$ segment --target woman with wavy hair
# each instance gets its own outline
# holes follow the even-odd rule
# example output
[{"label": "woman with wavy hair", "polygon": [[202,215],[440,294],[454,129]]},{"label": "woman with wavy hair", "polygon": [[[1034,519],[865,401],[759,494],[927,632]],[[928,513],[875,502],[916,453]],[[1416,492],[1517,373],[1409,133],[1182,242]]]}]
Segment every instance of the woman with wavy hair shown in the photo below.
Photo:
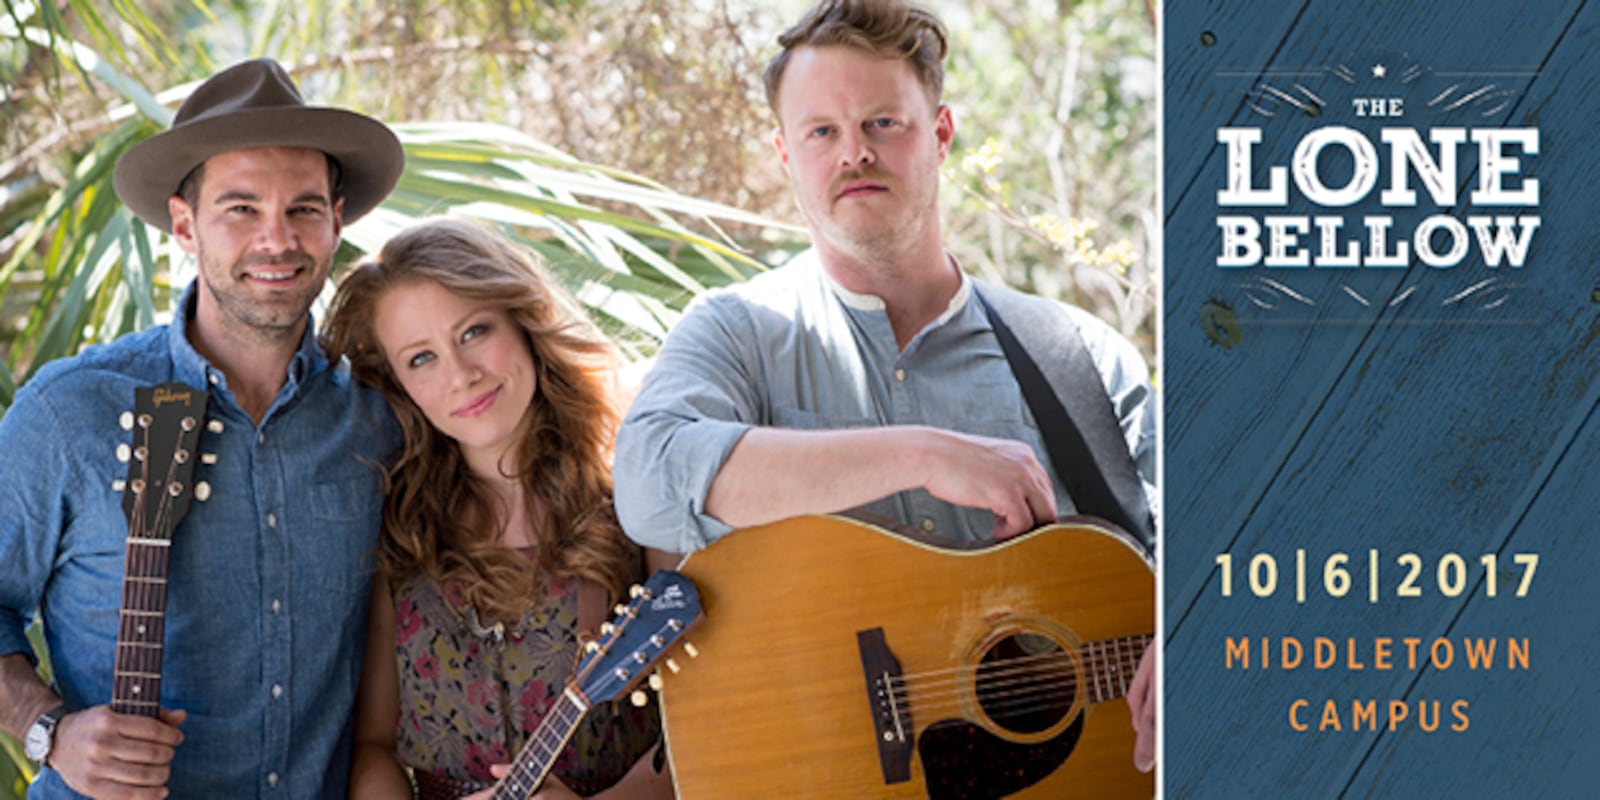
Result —
[{"label": "woman with wavy hair", "polygon": [[[577,665],[580,633],[595,631],[627,585],[643,576],[643,553],[622,534],[613,509],[609,461],[616,423],[614,351],[528,253],[482,225],[440,218],[404,229],[342,279],[322,337],[332,357],[347,356],[356,379],[383,390],[404,431],[404,449],[386,465],[387,497],[357,714],[351,797],[413,797],[412,779],[419,797],[459,797],[488,788],[544,715],[556,703]],[[659,719],[655,709],[604,703],[591,709],[536,797],[671,797],[671,778],[658,772]]]}]

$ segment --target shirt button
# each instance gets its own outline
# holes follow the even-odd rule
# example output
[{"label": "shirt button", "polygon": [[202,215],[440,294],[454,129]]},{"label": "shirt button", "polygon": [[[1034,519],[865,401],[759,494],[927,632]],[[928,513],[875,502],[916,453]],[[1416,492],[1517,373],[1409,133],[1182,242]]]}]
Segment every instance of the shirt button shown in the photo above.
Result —
[{"label": "shirt button", "polygon": [[219,385],[219,377],[214,373],[209,373],[208,376],[208,380],[211,385]]},{"label": "shirt button", "polygon": [[264,444],[265,438],[263,433],[258,433],[258,444]]},{"label": "shirt button", "polygon": [[278,782],[278,775],[276,772],[272,772],[267,775],[267,781],[270,786],[275,787]]},{"label": "shirt button", "polygon": [[274,684],[271,690],[273,698],[281,698],[283,691],[281,684]]},{"label": "shirt button", "polygon": [[896,381],[903,382],[905,378],[905,370],[902,368],[897,368],[894,373]]},{"label": "shirt button", "polygon": [[276,528],[276,519],[275,514],[269,513],[266,518],[266,521],[269,527]]},{"label": "shirt button", "polygon": [[279,599],[273,599],[271,606],[271,610],[274,615],[279,614],[281,609],[281,603]]},{"label": "shirt button", "polygon": [[930,518],[923,518],[921,525],[922,529],[926,532],[931,533],[935,530],[935,522]]}]

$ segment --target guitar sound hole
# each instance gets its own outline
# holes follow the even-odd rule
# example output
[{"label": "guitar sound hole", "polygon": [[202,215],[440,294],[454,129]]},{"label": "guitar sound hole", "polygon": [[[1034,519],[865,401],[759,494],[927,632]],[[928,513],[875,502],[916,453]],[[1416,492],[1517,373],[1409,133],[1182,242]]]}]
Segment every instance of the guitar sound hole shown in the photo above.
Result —
[{"label": "guitar sound hole", "polygon": [[1042,733],[1060,722],[1071,710],[1076,696],[1078,679],[1071,658],[1056,642],[1039,634],[1019,633],[1000,640],[983,654],[977,671],[976,692],[979,705],[995,723],[1005,729],[1022,734]]}]

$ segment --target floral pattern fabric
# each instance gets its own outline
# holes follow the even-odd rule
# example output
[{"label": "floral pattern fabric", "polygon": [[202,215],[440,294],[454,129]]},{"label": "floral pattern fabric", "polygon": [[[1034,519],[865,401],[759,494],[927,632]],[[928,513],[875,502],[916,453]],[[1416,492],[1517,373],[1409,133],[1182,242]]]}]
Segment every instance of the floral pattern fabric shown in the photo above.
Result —
[{"label": "floral pattern fabric", "polygon": [[[542,576],[538,600],[519,625],[484,629],[454,591],[420,575],[391,585],[396,619],[396,649],[400,691],[397,750],[402,764],[454,780],[493,784],[489,765],[510,762],[547,713],[554,708],[575,671],[579,653],[577,579]],[[589,710],[551,770],[579,795],[589,796],[615,784],[660,737],[658,710],[654,703],[639,709],[625,701],[598,704]]]}]

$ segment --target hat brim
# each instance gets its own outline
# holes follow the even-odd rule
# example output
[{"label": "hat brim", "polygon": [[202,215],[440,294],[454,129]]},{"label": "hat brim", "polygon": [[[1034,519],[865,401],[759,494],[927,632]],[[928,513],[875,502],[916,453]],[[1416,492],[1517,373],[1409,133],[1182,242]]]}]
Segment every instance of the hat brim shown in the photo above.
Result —
[{"label": "hat brim", "polygon": [[118,197],[140,218],[170,234],[172,226],[168,203],[185,175],[211,157],[231,151],[261,147],[301,147],[323,151],[338,160],[341,170],[344,202],[343,222],[353,222],[377,206],[396,185],[404,168],[404,154],[397,137],[387,126],[368,116],[338,108],[301,106],[246,110],[192,122],[151,137],[130,148],[120,158],[114,170],[114,184]]}]

